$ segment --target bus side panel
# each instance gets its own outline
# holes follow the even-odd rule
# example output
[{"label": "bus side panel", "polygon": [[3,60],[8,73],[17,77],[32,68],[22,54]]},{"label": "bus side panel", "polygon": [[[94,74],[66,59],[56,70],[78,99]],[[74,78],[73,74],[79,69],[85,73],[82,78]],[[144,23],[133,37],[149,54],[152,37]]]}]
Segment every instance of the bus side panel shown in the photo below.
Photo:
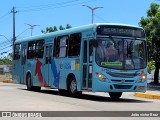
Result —
[{"label": "bus side panel", "polygon": [[[44,61],[44,66],[43,64],[41,68],[40,68],[42,72],[42,74],[41,76],[40,74],[38,79],[40,80],[40,75],[42,80],[43,78],[43,85],[46,86],[53,88],[57,88],[58,83],[59,82],[55,83],[57,85],[54,85],[54,79],[57,78],[58,81],[57,73],[54,72],[54,71],[56,68],[54,63],[54,59],[52,59],[51,62],[51,64],[45,64],[45,63]],[[55,78],[54,77],[55,74]]]},{"label": "bus side panel", "polygon": [[51,87],[54,88],[59,88],[60,74],[60,58],[52,58],[51,63],[51,68],[52,74],[50,76],[54,78],[50,78],[51,80],[50,84],[51,82]]},{"label": "bus side panel", "polygon": [[59,88],[62,89],[67,89],[67,80],[69,75],[74,75],[77,83],[77,90],[80,91],[82,86],[81,85],[80,70],[80,66],[76,64],[77,59],[80,59],[78,58],[63,58],[61,59],[59,65],[60,63],[60,75]]},{"label": "bus side panel", "polygon": [[16,83],[21,83],[20,76],[19,74],[21,70],[20,67],[20,60],[13,60],[12,74],[12,78],[15,82],[16,80]]},{"label": "bus side panel", "polygon": [[43,84],[43,78],[41,70],[42,63],[41,65],[42,62],[40,60],[30,59],[31,60],[27,60],[26,64],[25,75],[27,78],[27,74],[30,73],[31,75],[32,81],[32,85],[35,86],[42,86]]}]

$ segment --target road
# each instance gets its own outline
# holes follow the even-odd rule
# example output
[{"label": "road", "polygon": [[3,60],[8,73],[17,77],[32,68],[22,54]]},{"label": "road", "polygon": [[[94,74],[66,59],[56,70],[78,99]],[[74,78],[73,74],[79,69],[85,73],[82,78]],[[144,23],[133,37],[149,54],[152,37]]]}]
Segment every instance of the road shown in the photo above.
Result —
[{"label": "road", "polygon": [[[134,96],[134,93],[124,93],[119,101],[112,101],[109,96],[108,93],[91,93],[87,92],[83,93],[82,97],[78,98],[73,98],[65,96],[59,95],[59,92],[56,90],[52,90],[43,88],[40,92],[34,92],[26,90],[26,86],[24,85],[5,83],[0,83],[0,111],[160,111],[160,100],[147,99],[143,98],[139,98]],[[105,120],[112,119],[110,120],[115,120],[117,119],[106,117],[108,118],[104,118]],[[158,120],[160,118],[154,118]],[[76,118],[77,120],[81,118]]]}]

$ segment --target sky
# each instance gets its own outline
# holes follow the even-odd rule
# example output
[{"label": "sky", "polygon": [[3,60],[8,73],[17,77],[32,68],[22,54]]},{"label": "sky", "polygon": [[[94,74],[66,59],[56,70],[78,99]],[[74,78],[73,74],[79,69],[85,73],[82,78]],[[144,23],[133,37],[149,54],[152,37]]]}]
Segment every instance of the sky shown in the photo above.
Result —
[{"label": "sky", "polygon": [[93,7],[104,7],[98,9],[94,11],[94,23],[118,23],[129,24],[138,26],[138,24],[142,16],[146,18],[146,12],[149,8],[152,2],[160,4],[160,1],[156,0],[1,0],[0,9],[0,46],[0,57],[4,56],[11,52],[12,52],[11,41],[13,34],[13,15],[11,12],[12,8],[15,7],[17,12],[15,16],[16,23],[15,26],[15,34],[18,39],[26,37],[31,36],[31,30],[28,24],[32,25],[36,25],[32,31],[32,35],[37,35],[42,34],[41,31],[46,29],[46,27],[51,27],[55,26],[59,27],[61,24],[64,28],[69,23],[72,27],[83,26],[81,25],[91,24],[92,20],[92,15],[90,9],[81,5],[87,5]]}]

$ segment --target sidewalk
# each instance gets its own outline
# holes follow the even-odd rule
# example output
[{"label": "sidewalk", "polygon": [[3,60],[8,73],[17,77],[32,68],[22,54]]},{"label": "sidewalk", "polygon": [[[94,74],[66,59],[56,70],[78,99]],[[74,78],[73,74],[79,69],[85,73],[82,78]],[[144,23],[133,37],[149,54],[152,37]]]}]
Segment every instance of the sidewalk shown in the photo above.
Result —
[{"label": "sidewalk", "polygon": [[0,82],[7,83],[17,83],[15,81],[8,79],[9,80],[6,79],[4,80],[0,80]]},{"label": "sidewalk", "polygon": [[[148,98],[153,99],[159,99],[160,101],[160,84],[158,85],[151,84],[153,83],[154,74],[154,70],[152,70],[150,75],[148,72],[147,76],[148,80],[147,79],[148,82],[147,87],[147,91],[145,93],[137,92],[135,94],[136,97]],[[160,82],[160,78],[159,79],[159,84]],[[160,76],[160,74],[158,75]]]},{"label": "sidewalk", "polygon": [[136,92],[135,95],[137,97],[147,98],[154,99],[159,99],[160,101],[160,85],[155,85],[148,83],[147,87],[147,91],[144,93]]},{"label": "sidewalk", "polygon": [[0,76],[0,82],[9,83],[16,83],[16,82],[12,80],[12,75],[10,74],[3,74],[1,75]]}]

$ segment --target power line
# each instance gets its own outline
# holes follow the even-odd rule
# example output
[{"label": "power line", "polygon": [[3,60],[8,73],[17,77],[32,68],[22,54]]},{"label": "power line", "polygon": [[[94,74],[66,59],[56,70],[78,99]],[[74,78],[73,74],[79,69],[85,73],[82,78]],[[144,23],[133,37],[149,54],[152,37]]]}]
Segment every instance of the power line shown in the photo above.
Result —
[{"label": "power line", "polygon": [[72,6],[81,4],[95,1],[97,0],[87,0],[89,1],[85,1],[73,4],[65,5],[61,5],[56,7],[54,6],[41,8],[36,8],[24,10],[21,10],[21,12],[32,12],[30,11],[34,12],[32,11],[38,11],[47,10],[60,8]]},{"label": "power line", "polygon": [[8,15],[10,14],[8,13],[7,13],[2,16],[0,18],[1,19],[7,16]]},{"label": "power line", "polygon": [[[1,46],[1,47],[0,51],[10,47],[13,45],[11,43],[8,47],[8,44],[6,45]],[[2,47],[3,47],[3,48],[2,49]]]},{"label": "power line", "polygon": [[0,53],[2,55],[5,53],[7,53],[13,49],[9,49],[8,51],[4,51]]},{"label": "power line", "polygon": [[[97,1],[95,0],[89,0],[85,1],[87,0],[84,1],[80,0],[82,1],[78,0],[69,0],[71,1],[63,2],[59,2],[54,4],[50,4],[37,6],[25,7],[27,8],[31,8],[33,9],[21,10],[21,12],[39,11],[44,10],[46,10],[60,8],[65,7],[77,5],[90,2]],[[13,13],[13,43],[14,45],[15,37],[15,15],[17,12],[15,9],[15,7],[13,7],[10,13]],[[5,13],[7,14],[2,15],[0,18],[1,19],[5,18],[8,14],[9,16],[9,13]],[[3,41],[5,42],[0,43],[0,46],[3,44],[7,43],[7,41]],[[26,30],[19,34],[17,37],[23,33],[29,29],[26,29]],[[23,8],[25,8],[24,6]],[[6,47],[5,48],[6,50]],[[3,51],[3,48],[2,49]]]},{"label": "power line", "polygon": [[6,40],[7,41],[0,42],[0,46],[4,46],[4,44],[7,44],[8,46],[8,41]]},{"label": "power line", "polygon": [[10,45],[1,49],[0,50],[0,51],[8,48],[12,46],[13,45]]},{"label": "power line", "polygon": [[4,22],[5,21],[6,22],[7,21],[9,17],[9,13],[8,13],[4,14],[4,15],[0,17],[0,23]]},{"label": "power line", "polygon": [[31,28],[28,28],[26,29],[18,35],[15,37],[17,38],[22,34]]},{"label": "power line", "polygon": [[[0,42],[0,46],[5,46],[2,44],[7,44],[8,46],[8,41],[10,43],[12,42],[7,40],[12,40],[12,38],[9,39],[2,42]],[[26,29],[16,36],[17,39],[21,34],[22,34],[31,28],[28,28]]]},{"label": "power line", "polygon": [[24,7],[17,7],[20,8],[27,8],[27,9],[31,8],[35,9],[36,8],[40,8],[41,9],[43,7],[51,7],[59,5],[60,5],[64,4],[62,5],[71,3],[76,2],[81,0],[69,0],[71,1],[62,2],[58,2],[53,4],[49,4],[36,6],[30,6],[26,7],[28,6]]},{"label": "power line", "polygon": [[9,14],[7,17],[1,19],[0,22],[0,23],[5,22],[10,19],[7,18],[9,18]]},{"label": "power line", "polygon": [[0,36],[4,37],[8,42],[12,42],[4,35],[0,34]]},{"label": "power line", "polygon": [[8,49],[10,50],[6,51],[7,53],[13,49]]},{"label": "power line", "polygon": [[95,14],[94,14],[96,17],[104,22],[107,22],[105,19]]}]

